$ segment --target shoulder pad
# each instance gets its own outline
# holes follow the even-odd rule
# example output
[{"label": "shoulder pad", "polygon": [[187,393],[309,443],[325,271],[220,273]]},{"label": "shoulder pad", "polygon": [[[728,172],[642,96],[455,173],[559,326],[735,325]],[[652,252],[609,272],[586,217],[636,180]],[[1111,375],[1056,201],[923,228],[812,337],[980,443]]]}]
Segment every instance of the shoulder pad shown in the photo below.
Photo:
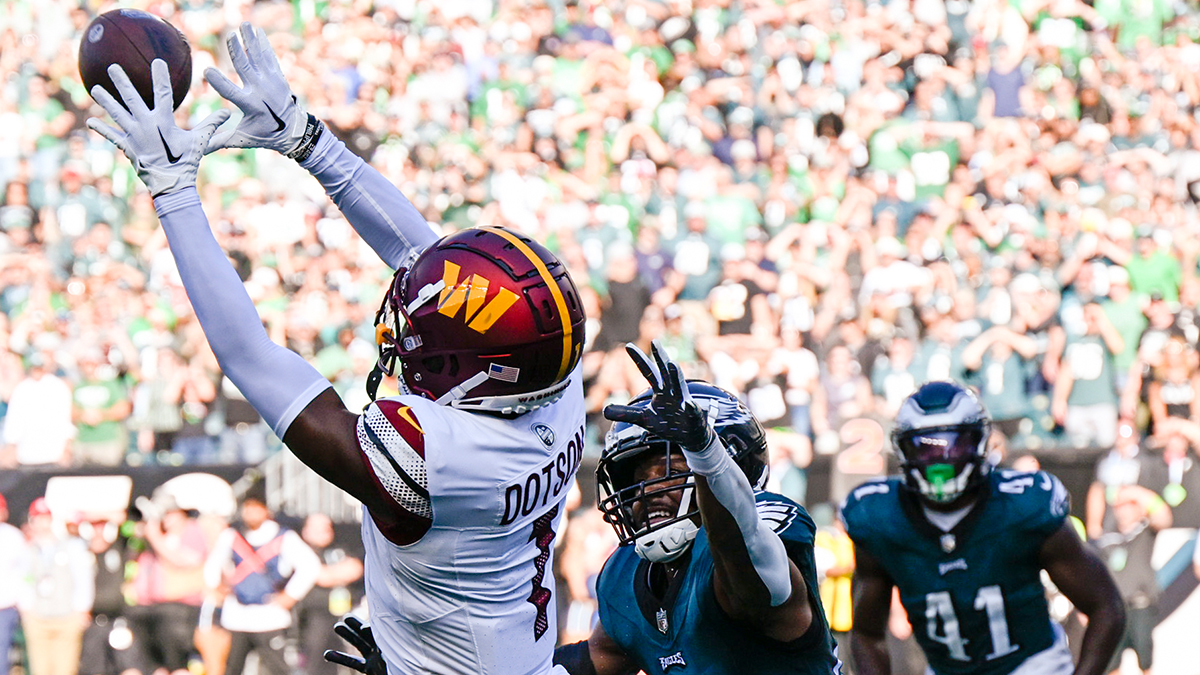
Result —
[{"label": "shoulder pad", "polygon": [[800,507],[789,500],[773,495],[769,495],[764,498],[761,493],[755,504],[759,519],[769,525],[774,532],[781,533],[791,527],[801,513]]},{"label": "shoulder pad", "polygon": [[[371,418],[374,422],[373,426],[390,436],[392,431],[399,435],[410,448],[423,458],[425,453],[424,438],[424,431],[417,418],[415,410],[398,398],[381,399],[372,403],[364,414],[364,418]],[[374,417],[370,414],[372,410],[378,410],[378,415]]]},{"label": "shoulder pad", "polygon": [[858,503],[871,501],[878,495],[886,495],[899,488],[894,481],[887,479],[875,479],[863,483],[852,490],[842,502],[839,510],[853,509]]},{"label": "shoulder pad", "polygon": [[371,404],[358,419],[358,434],[360,446],[379,485],[404,511],[422,518],[432,518],[432,508],[428,490],[428,477],[425,459],[424,432],[412,408],[395,399],[385,399]]},{"label": "shoulder pad", "polygon": [[868,526],[872,519],[872,512],[878,513],[884,506],[873,506],[888,498],[892,498],[893,493],[899,489],[897,481],[885,478],[871,480],[863,483],[852,490],[839,507],[839,516],[849,532],[857,528]]},{"label": "shoulder pad", "polygon": [[1032,526],[1037,527],[1041,525],[1057,527],[1070,511],[1070,495],[1059,479],[1053,475],[1044,471],[1030,472],[1020,472],[1009,470],[998,470],[993,480],[994,492],[1014,503]]}]

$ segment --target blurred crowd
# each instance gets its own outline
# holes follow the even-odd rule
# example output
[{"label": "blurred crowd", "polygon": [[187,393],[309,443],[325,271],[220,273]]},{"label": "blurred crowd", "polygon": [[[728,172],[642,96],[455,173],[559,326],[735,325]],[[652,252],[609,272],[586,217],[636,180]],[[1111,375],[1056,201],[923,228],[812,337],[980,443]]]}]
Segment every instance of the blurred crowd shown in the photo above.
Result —
[{"label": "blurred crowd", "polygon": [[[1195,528],[1186,497],[1200,432],[1200,120],[1200,8],[1182,0],[799,0],[469,0],[429,2],[410,0],[139,0],[119,3],[163,15],[185,33],[193,47],[193,86],[178,115],[194,123],[223,103],[200,76],[208,65],[232,74],[222,38],[246,19],[265,29],[301,102],[401,189],[435,228],[501,223],[543,240],[567,262],[587,304],[590,454],[599,452],[606,402],[623,402],[646,386],[620,345],[660,339],[689,373],[739,393],[772,432],[773,488],[803,502],[813,455],[838,455],[838,469],[848,474],[881,472],[890,415],[923,380],[953,378],[976,386],[996,421],[995,460],[1006,464],[1085,449],[1101,452],[1085,530],[1095,540],[1120,529],[1107,511],[1135,501],[1147,512],[1158,504],[1121,488],[1145,485]],[[259,462],[280,445],[216,366],[180,284],[150,201],[124,158],[83,124],[99,112],[78,80],[77,44],[90,19],[118,2],[9,0],[0,8],[0,401],[4,467]],[[357,238],[310,177],[286,159],[263,151],[221,151],[201,164],[201,195],[218,235],[274,337],[314,362],[353,409],[365,403],[364,381],[375,359],[373,315],[391,274]],[[579,517],[567,582],[586,629],[588,581],[613,541],[606,525],[591,512]]]},{"label": "blurred crowd", "polygon": [[[157,489],[152,498],[138,497],[129,509],[78,511],[39,496],[16,521],[25,523],[20,529],[10,524],[7,503],[0,495],[0,656],[0,672],[9,673],[11,645],[20,647],[15,663],[28,675],[164,675],[170,673],[241,674],[250,653],[257,654],[257,673],[264,675],[336,675],[338,668],[322,659],[324,649],[344,649],[331,630],[333,621],[351,611],[363,597],[361,554],[337,544],[333,523],[323,514],[312,514],[291,529],[274,520],[261,495],[243,496],[238,512],[189,508],[169,490]],[[229,485],[209,475],[217,496],[223,491],[233,499]]]},{"label": "blurred crowd", "polygon": [[[193,87],[178,116],[194,121],[222,103],[200,76],[208,65],[230,71],[221,37],[244,19],[265,27],[298,96],[339,136],[401,188],[430,222],[443,229],[502,223],[538,236],[567,260],[589,306],[588,371],[594,450],[604,429],[600,407],[639,391],[642,383],[615,346],[661,337],[692,374],[742,393],[759,418],[788,435],[786,460],[801,467],[812,453],[838,452],[849,420],[886,420],[917,382],[950,377],[978,386],[1010,449],[1111,448],[1121,418],[1156,437],[1200,437],[1200,401],[1196,399],[1200,170],[1200,12],[1165,0],[912,2],[699,0],[588,2],[216,2],[134,2],[180,26],[193,46]],[[279,446],[215,365],[185,299],[147,195],[113,147],[84,129],[85,117],[98,113],[76,75],[77,40],[93,14],[116,4],[16,1],[4,4],[0,52],[5,91],[0,103],[0,345],[0,398],[8,409],[4,459],[9,465],[256,462]],[[263,151],[224,151],[204,161],[201,190],[215,226],[274,337],[316,362],[353,407],[374,357],[372,312],[388,276],[310,179],[285,159]]]}]

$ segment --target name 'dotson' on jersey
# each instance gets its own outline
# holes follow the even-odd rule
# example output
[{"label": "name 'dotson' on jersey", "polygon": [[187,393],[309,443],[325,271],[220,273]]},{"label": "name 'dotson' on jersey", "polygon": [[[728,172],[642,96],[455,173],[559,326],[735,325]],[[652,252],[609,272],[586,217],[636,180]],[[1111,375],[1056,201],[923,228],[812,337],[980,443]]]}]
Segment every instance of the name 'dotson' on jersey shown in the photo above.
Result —
[{"label": "name 'dotson' on jersey", "polygon": [[[509,525],[520,517],[529,515],[539,508],[544,508],[565,489],[569,489],[573,477],[581,461],[584,447],[584,429],[580,427],[565,448],[539,470],[528,473],[523,479],[519,479],[507,485],[504,489],[505,510],[500,525]],[[540,438],[549,445],[553,443],[553,434],[548,430],[537,429]]]}]

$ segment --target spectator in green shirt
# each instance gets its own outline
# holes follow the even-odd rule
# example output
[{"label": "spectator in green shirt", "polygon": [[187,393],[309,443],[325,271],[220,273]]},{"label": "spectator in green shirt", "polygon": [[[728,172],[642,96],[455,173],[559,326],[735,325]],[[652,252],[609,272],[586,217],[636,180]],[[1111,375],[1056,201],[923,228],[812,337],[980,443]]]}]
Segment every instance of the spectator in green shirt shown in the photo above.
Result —
[{"label": "spectator in green shirt", "polygon": [[747,194],[749,186],[734,184],[733,173],[729,167],[721,166],[715,172],[716,184],[714,193],[704,201],[708,232],[723,244],[744,244],[746,230],[762,224],[762,217],[755,203]]},{"label": "spectator in green shirt", "polygon": [[1055,421],[1063,426],[1071,442],[1077,447],[1111,447],[1116,439],[1118,411],[1118,393],[1116,388],[1113,355],[1123,350],[1123,340],[1098,303],[1090,302],[1082,308],[1087,331],[1082,335],[1070,339],[1065,349],[1059,373],[1053,389],[1051,411]]},{"label": "spectator in green shirt", "polygon": [[1178,300],[1178,290],[1182,280],[1182,270],[1179,261],[1167,251],[1163,250],[1156,242],[1153,230],[1147,227],[1138,229],[1138,236],[1132,256],[1124,263],[1129,275],[1132,290],[1137,293],[1146,296],[1158,291],[1169,303]]},{"label": "spectator in green shirt", "polygon": [[99,350],[89,350],[79,357],[80,380],[73,390],[73,420],[77,426],[77,434],[74,447],[74,456],[77,464],[112,466],[122,464],[128,444],[126,422],[132,411],[132,404],[125,386]]},{"label": "spectator in green shirt", "polygon": [[1121,0],[1121,13],[1117,25],[1117,37],[1116,42],[1119,47],[1126,50],[1134,48],[1142,38],[1154,45],[1161,45],[1163,41],[1163,28],[1175,15],[1174,7],[1169,0]]},{"label": "spectator in green shirt", "polygon": [[1147,324],[1146,318],[1142,308],[1142,298],[1133,293],[1130,287],[1130,274],[1122,267],[1108,267],[1109,285],[1108,299],[1102,305],[1109,322],[1115,327],[1123,341],[1123,348],[1114,354],[1114,365],[1117,370],[1117,380],[1118,390],[1123,389],[1131,366],[1137,355],[1138,342]]},{"label": "spectator in green shirt", "polygon": [[962,363],[967,375],[967,381],[978,387],[981,400],[993,416],[993,423],[1008,439],[1018,435],[1021,421],[1030,414],[1029,398],[1025,395],[1027,371],[1027,363],[1037,355],[1037,345],[1034,339],[1005,325],[993,326],[971,341],[962,352]]}]

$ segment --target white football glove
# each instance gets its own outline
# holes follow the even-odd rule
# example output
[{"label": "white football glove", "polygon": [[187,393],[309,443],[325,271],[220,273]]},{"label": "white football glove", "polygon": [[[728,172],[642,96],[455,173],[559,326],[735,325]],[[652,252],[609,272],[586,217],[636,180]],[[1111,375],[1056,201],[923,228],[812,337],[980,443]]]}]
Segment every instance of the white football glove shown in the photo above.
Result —
[{"label": "white football glove", "polygon": [[264,33],[247,22],[241,25],[241,41],[236,33],[230,34],[227,44],[232,63],[243,84],[240,88],[216,68],[206,68],[205,78],[220,95],[236,105],[245,115],[234,128],[221,131],[213,136],[208,145],[207,153],[227,147],[246,148],[268,148],[290,156],[300,145],[304,139],[309,116],[298,104]]},{"label": "white football glove", "polygon": [[214,132],[229,116],[229,110],[220,110],[213,113],[191,130],[183,130],[175,124],[170,74],[166,62],[156,58],[151,64],[154,104],[153,110],[149,109],[121,67],[115,64],[109,66],[108,72],[124,103],[124,107],[107,91],[98,85],[90,91],[93,97],[108,113],[119,128],[112,127],[96,118],[89,118],[86,125],[120,148],[133,164],[139,176],[145,183],[154,197],[195,186],[199,163]]}]

